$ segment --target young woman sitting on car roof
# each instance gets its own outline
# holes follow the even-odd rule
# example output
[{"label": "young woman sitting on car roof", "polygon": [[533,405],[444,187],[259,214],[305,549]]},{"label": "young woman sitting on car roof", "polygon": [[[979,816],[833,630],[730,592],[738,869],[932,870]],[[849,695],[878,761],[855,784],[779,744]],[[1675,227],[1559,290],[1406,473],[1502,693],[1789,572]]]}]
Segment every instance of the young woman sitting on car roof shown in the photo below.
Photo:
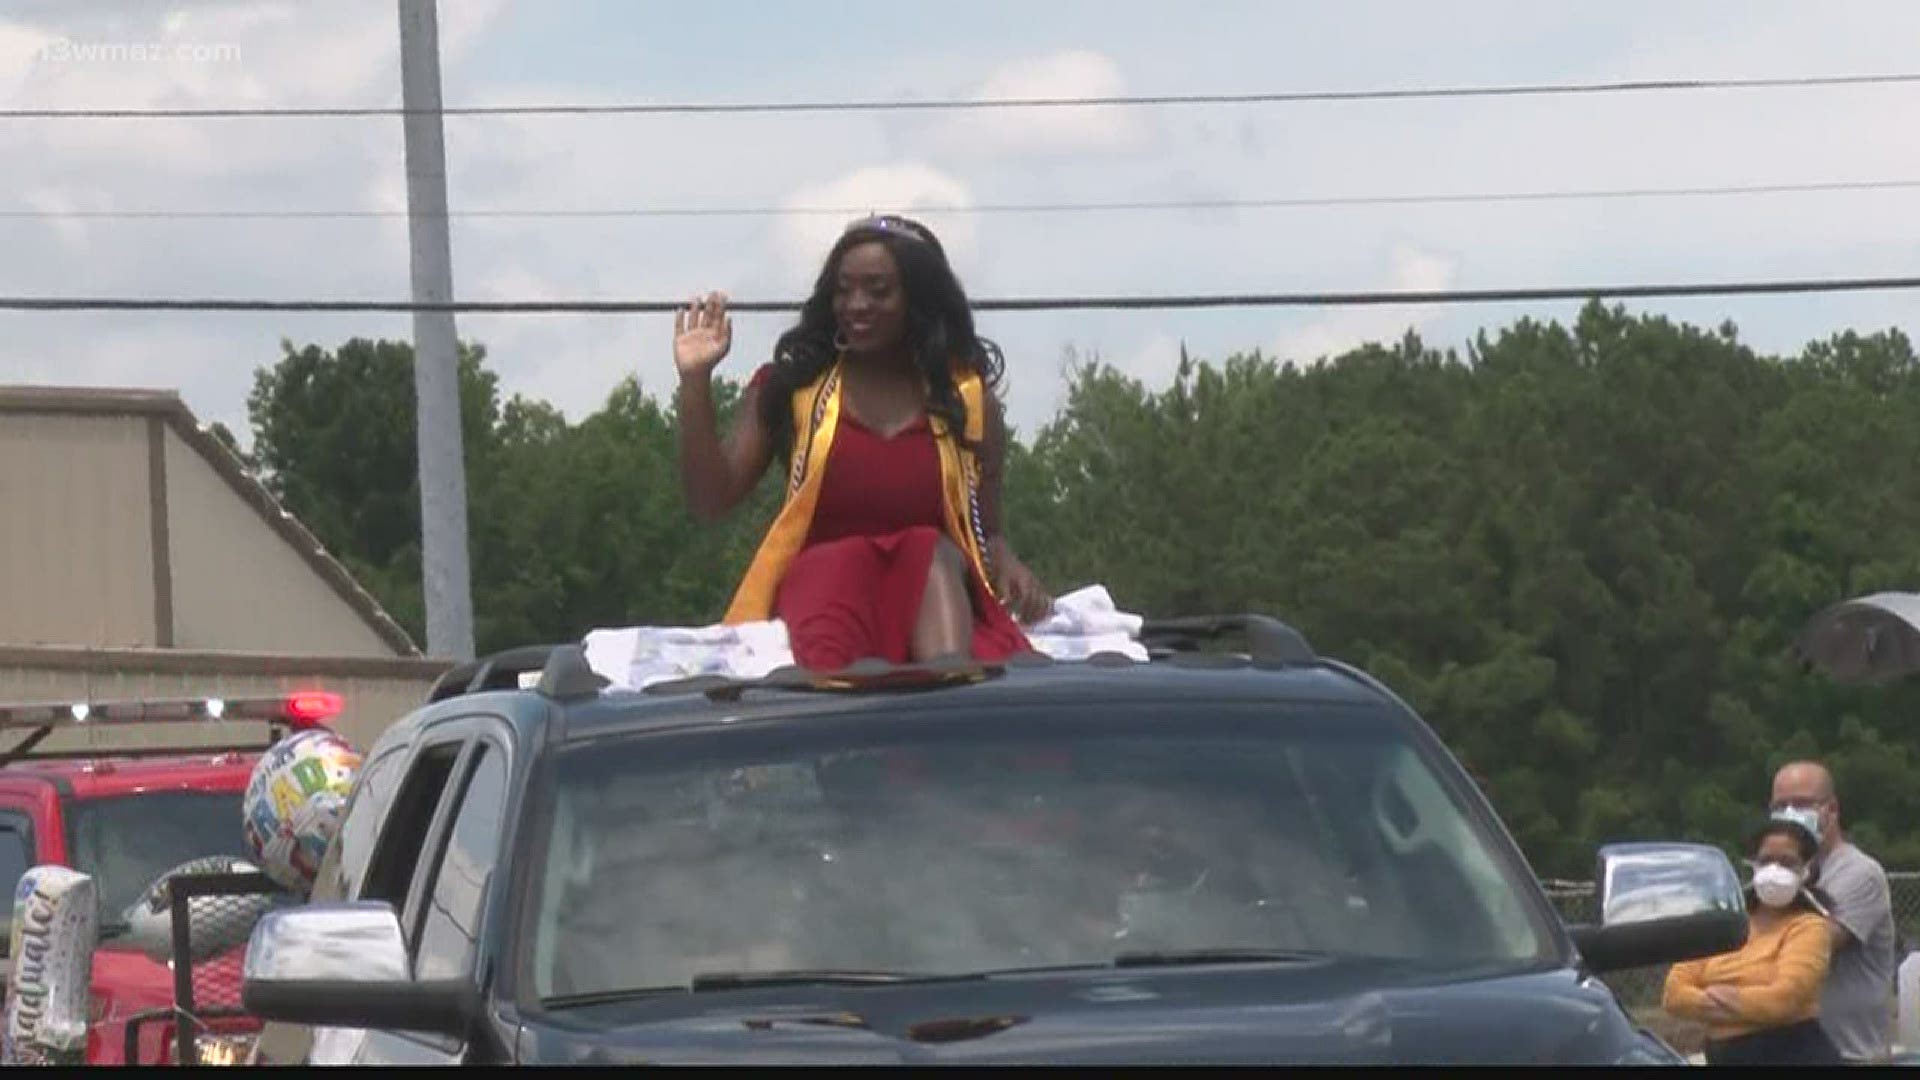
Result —
[{"label": "young woman sitting on car roof", "polygon": [[834,244],[797,324],[777,341],[773,361],[754,372],[726,440],[719,433],[710,375],[731,346],[731,326],[723,294],[699,297],[675,317],[674,357],[679,374],[680,462],[686,498],[701,520],[716,521],[749,495],[779,451],[787,460],[786,497],[724,616],[727,624],[784,619],[797,664],[815,670],[837,670],[866,657],[899,663],[960,656],[992,661],[1032,650],[1020,626],[1046,617],[1052,601],[1033,573],[1014,555],[1002,530],[1000,490],[1006,432],[997,389],[1004,363],[996,345],[976,335],[967,299],[935,235],[921,224],[894,215],[856,221]]}]

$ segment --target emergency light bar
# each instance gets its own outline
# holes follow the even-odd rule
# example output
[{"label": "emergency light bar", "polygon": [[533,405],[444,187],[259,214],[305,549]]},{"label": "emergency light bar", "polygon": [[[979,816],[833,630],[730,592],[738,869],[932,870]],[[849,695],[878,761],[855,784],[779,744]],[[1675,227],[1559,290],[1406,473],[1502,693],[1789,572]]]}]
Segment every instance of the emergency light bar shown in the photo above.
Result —
[{"label": "emergency light bar", "polygon": [[270,697],[159,699],[101,702],[0,704],[0,730],[126,723],[233,721],[257,721],[304,729],[322,725],[344,709],[340,694],[324,691],[301,691]]},{"label": "emergency light bar", "polygon": [[[113,757],[150,757],[267,750],[290,730],[308,730],[322,726],[344,709],[341,696],[334,692],[309,690],[273,696],[219,697],[92,702],[0,703],[0,731],[26,732],[14,745],[0,750],[0,767],[25,758],[82,759]],[[205,723],[211,721],[263,721],[270,729],[267,743],[239,746],[173,746],[105,747],[52,751],[35,749],[55,731],[154,723]]]}]

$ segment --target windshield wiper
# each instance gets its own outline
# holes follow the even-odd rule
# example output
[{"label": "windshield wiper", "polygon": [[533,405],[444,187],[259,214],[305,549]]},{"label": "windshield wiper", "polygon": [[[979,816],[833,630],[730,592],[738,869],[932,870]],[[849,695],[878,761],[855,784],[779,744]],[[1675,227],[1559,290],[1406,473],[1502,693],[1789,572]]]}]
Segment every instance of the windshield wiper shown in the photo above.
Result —
[{"label": "windshield wiper", "polygon": [[758,972],[712,972],[694,975],[689,987],[694,992],[788,985],[834,985],[845,986],[882,985],[948,979],[954,976],[933,976],[881,971],[819,969]]},{"label": "windshield wiper", "polygon": [[956,974],[920,974],[884,971],[829,969],[766,971],[707,972],[695,975],[685,987],[663,986],[610,990],[555,996],[543,999],[543,1005],[553,1008],[582,1007],[682,991],[702,992],[785,986],[876,986],[949,981],[980,980],[1012,974],[1040,974],[1057,971],[1215,964],[1306,963],[1328,960],[1329,954],[1314,951],[1228,947],[1172,951],[1143,951],[1118,953],[1109,964],[1076,964]]},{"label": "windshield wiper", "polygon": [[669,993],[684,992],[684,988],[676,986],[645,987],[602,990],[549,996],[540,1000],[542,1005],[549,1008],[583,1007],[613,1003]]},{"label": "windshield wiper", "polygon": [[1217,964],[1311,963],[1331,960],[1331,954],[1314,951],[1232,947],[1213,947],[1204,949],[1124,952],[1105,962],[1081,962],[999,969],[981,972],[980,976],[988,978],[1028,975],[1044,975],[1078,972],[1108,971],[1118,968]]},{"label": "windshield wiper", "polygon": [[1117,968],[1220,964],[1283,963],[1306,963],[1328,960],[1330,955],[1323,952],[1300,950],[1221,947],[1183,950],[1121,952],[1112,959],[1112,966]]}]

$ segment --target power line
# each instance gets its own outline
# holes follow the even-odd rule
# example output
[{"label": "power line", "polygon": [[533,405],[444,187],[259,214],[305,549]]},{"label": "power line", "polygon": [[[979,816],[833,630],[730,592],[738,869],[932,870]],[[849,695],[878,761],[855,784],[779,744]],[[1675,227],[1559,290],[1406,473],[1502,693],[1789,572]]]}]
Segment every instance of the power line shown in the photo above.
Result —
[{"label": "power line", "polygon": [[[824,113],[892,111],[962,111],[1016,108],[1063,108],[1101,106],[1216,106],[1394,100],[1887,85],[1920,83],[1920,72],[1791,77],[1647,80],[1549,84],[1167,95],[1121,95],[1086,97],[960,98],[905,100],[868,99],[835,101],[527,104],[451,106],[433,110],[444,116],[617,115]],[[400,106],[284,107],[0,109],[0,119],[144,119],[347,118],[405,116],[410,110]]]},{"label": "power line", "polygon": [[[1852,292],[1920,289],[1920,276],[1894,277],[1459,290],[1383,291],[1009,298],[977,300],[971,306],[980,311],[1132,310],[1243,307],[1309,307],[1395,305]],[[338,313],[403,313],[441,311],[486,314],[667,314],[681,309],[686,301],[646,300],[475,300],[438,303],[367,300],[298,300],[0,296],[0,310],[47,312],[94,311],[188,311]],[[791,301],[728,301],[731,312],[793,313],[802,305]]]},{"label": "power line", "polygon": [[[1920,189],[1920,178],[1690,187],[1286,197],[1068,202],[1035,202],[911,207],[915,213],[964,215],[1284,209],[1359,206],[1425,205],[1763,195],[1770,194]],[[486,219],[575,219],[755,217],[784,215],[850,217],[868,213],[873,207],[815,207],[723,206],[716,207],[482,208],[448,211],[449,218]],[[281,220],[402,219],[410,216],[407,210],[366,208],[265,210],[208,209],[66,210],[0,208],[0,219],[148,220]]]}]

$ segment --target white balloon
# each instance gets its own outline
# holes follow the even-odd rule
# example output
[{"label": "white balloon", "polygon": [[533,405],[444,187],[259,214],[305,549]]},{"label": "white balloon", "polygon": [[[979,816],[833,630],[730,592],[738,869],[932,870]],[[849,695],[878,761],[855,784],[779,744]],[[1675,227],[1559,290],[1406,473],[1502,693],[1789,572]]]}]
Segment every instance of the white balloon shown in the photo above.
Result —
[{"label": "white balloon", "polygon": [[309,894],[321,860],[336,830],[361,762],[360,755],[339,734],[323,728],[300,732],[269,749],[256,764],[243,800],[244,834],[248,848],[264,872],[275,882],[298,896]]}]

